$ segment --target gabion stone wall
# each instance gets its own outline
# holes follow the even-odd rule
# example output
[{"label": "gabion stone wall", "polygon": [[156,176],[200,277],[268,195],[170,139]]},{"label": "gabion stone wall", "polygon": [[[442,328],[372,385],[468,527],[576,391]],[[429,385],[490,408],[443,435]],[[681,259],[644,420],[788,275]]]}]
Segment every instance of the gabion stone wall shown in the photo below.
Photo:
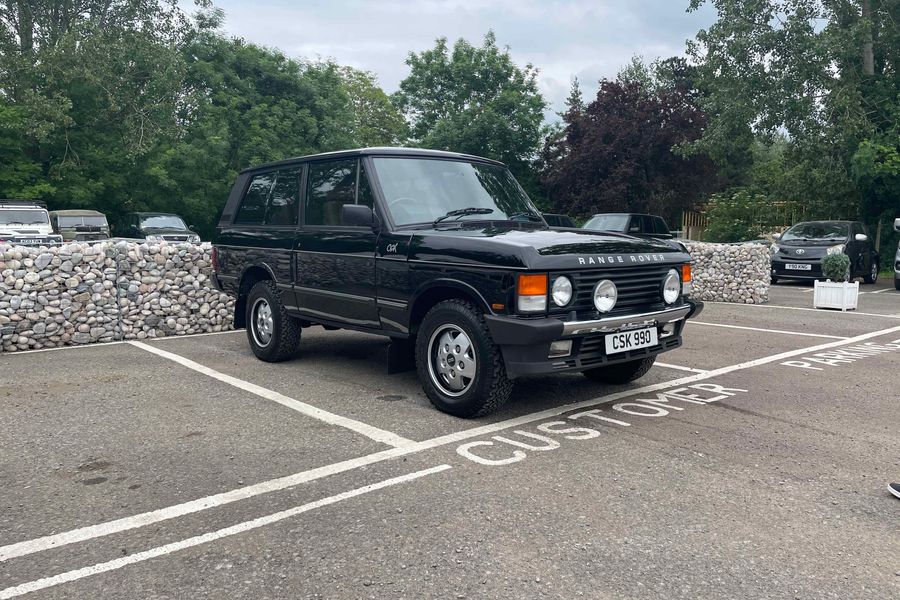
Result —
[{"label": "gabion stone wall", "polygon": [[693,260],[693,296],[701,300],[750,304],[768,303],[771,263],[768,248],[758,244],[721,244],[694,242],[685,242]]},{"label": "gabion stone wall", "polygon": [[73,243],[55,247],[29,248],[0,245],[0,351],[26,350],[127,339],[139,339],[227,330],[233,327],[233,299],[213,289],[210,284],[210,245],[175,245],[113,241],[97,243]]}]

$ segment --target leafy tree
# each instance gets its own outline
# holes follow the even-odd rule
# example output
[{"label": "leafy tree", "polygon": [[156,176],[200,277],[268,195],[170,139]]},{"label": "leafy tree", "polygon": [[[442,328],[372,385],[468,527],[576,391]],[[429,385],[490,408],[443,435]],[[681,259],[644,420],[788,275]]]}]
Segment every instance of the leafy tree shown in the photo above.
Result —
[{"label": "leafy tree", "polygon": [[[689,149],[707,153],[720,164],[729,164],[735,157],[746,156],[757,138],[767,142],[782,132],[788,137],[783,180],[794,184],[787,188],[791,199],[802,201],[811,214],[872,220],[881,212],[885,195],[872,171],[864,166],[873,154],[867,149],[882,145],[896,149],[900,144],[898,133],[900,64],[900,4],[895,0],[846,0],[823,2],[816,0],[690,0],[692,10],[709,1],[718,10],[718,20],[688,45],[696,66],[698,86],[703,92],[700,103],[711,119],[703,137]],[[900,197],[900,187],[892,187],[889,196]],[[737,165],[747,175],[749,165]]]},{"label": "leafy tree", "polygon": [[462,39],[457,40],[451,51],[445,38],[438,39],[434,48],[418,53],[410,53],[406,62],[411,72],[401,83],[393,100],[410,121],[412,139],[421,146],[474,154],[499,160],[507,164],[522,184],[534,194],[537,186],[533,163],[541,144],[543,113],[546,104],[538,90],[536,69],[529,63],[522,69],[513,62],[508,49],[499,49],[493,32],[488,32],[481,47],[476,47]]},{"label": "leafy tree", "polygon": [[408,128],[403,115],[391,101],[389,96],[379,87],[375,74],[345,66],[340,68],[343,85],[352,103],[354,114],[352,131],[355,146],[387,146],[402,145],[408,137]]},{"label": "leafy tree", "polygon": [[701,137],[706,117],[692,103],[689,95],[679,88],[661,88],[655,92],[647,89],[642,81],[605,81],[600,82],[597,98],[587,106],[583,114],[570,110],[566,115],[565,137],[547,140],[542,154],[545,164],[542,181],[557,210],[580,216],[603,211],[652,212],[672,218],[701,198],[711,183],[712,165],[702,156],[683,157],[673,153],[673,148]]}]

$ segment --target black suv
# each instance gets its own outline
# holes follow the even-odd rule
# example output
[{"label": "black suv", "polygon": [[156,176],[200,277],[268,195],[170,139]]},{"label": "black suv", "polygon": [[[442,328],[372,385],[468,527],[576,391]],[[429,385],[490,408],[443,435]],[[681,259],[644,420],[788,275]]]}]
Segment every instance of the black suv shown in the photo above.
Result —
[{"label": "black suv", "polygon": [[688,252],[682,243],[675,240],[667,224],[663,218],[655,215],[631,213],[603,213],[594,215],[583,225],[584,229],[595,231],[614,232],[625,233],[631,236],[661,240],[673,247]]},{"label": "black suv", "polygon": [[241,171],[220,220],[213,261],[215,286],[236,297],[236,327],[246,326],[249,343],[256,356],[265,361],[285,360],[297,353],[302,327],[344,328],[390,336],[389,371],[414,361],[424,390],[436,408],[465,418],[489,413],[510,397],[512,377],[579,370],[593,380],[617,383],[632,381],[646,373],[659,353],[679,347],[686,318],[698,313],[703,304],[690,298],[690,257],[662,243],[621,235],[550,229],[504,164],[478,157],[445,152],[388,148],[345,151],[298,158]]},{"label": "black suv", "polygon": [[200,243],[201,237],[189,228],[181,217],[175,214],[155,212],[133,212],[124,215],[120,223],[119,232],[120,237],[143,239],[149,242],[173,242]]},{"label": "black suv", "polygon": [[874,284],[877,280],[879,269],[879,255],[864,225],[856,221],[812,221],[795,224],[780,235],[776,235],[776,241],[770,248],[772,261],[771,270],[771,283],[776,283],[781,279],[813,280],[823,278],[822,261],[826,255],[834,253],[844,253],[850,257],[848,280],[860,276],[864,278],[865,283]]}]

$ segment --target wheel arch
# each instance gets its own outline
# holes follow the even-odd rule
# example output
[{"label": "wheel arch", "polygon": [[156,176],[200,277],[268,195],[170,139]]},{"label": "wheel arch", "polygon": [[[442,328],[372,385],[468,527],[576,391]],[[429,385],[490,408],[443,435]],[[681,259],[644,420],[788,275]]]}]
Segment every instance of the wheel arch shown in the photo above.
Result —
[{"label": "wheel arch", "polygon": [[264,264],[256,264],[246,267],[241,275],[234,312],[234,324],[235,328],[242,328],[246,326],[246,304],[248,295],[253,286],[260,281],[270,280],[276,281],[273,271],[269,266]]},{"label": "wheel arch", "polygon": [[409,328],[411,335],[417,333],[420,323],[429,310],[440,302],[447,300],[456,299],[468,301],[487,314],[492,313],[489,305],[482,295],[472,286],[463,282],[453,279],[437,279],[417,290],[410,305],[409,318]]}]

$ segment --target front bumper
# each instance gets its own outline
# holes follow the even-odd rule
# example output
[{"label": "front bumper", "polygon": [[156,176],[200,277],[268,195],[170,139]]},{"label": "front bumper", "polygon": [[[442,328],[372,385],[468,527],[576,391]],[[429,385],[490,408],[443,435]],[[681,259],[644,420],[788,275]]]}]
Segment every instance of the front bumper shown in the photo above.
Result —
[{"label": "front bumper", "polygon": [[[494,342],[501,348],[508,376],[513,378],[526,375],[571,371],[581,371],[609,364],[624,362],[658,354],[679,347],[681,343],[681,333],[687,319],[699,314],[703,308],[703,302],[689,299],[679,306],[658,311],[610,317],[587,321],[571,321],[567,322],[552,318],[527,319],[486,314],[485,318]],[[659,342],[656,346],[610,355],[606,355],[604,340],[606,334],[650,327],[657,327]],[[548,358],[551,341],[569,339],[573,341],[571,353],[564,357]]]},{"label": "front bumper", "polygon": [[49,235],[34,234],[36,235],[18,234],[14,235],[0,234],[0,244],[5,244],[13,246],[47,246],[63,244],[63,236],[55,234]]},{"label": "front bumper", "polygon": [[[786,260],[780,257],[774,257],[771,262],[771,276],[780,279],[815,280],[819,280],[823,279],[822,268],[822,258],[818,258],[799,260]],[[809,265],[809,270],[789,269],[786,265]]]}]

